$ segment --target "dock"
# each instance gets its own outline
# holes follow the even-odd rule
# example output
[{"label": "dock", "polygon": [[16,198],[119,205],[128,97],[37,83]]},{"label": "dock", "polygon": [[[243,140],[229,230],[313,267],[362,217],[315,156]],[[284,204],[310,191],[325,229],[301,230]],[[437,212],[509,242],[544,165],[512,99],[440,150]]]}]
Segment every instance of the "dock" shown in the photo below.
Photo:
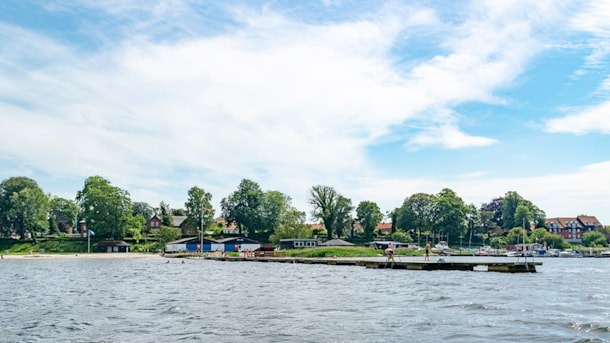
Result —
[{"label": "dock", "polygon": [[[375,269],[393,269],[430,271],[439,270],[470,271],[482,271],[512,273],[533,273],[537,272],[535,267],[543,264],[539,261],[492,262],[486,261],[420,261],[410,260],[388,261],[375,259],[341,258],[310,258],[288,257],[249,257],[211,256],[198,256],[191,257],[218,261],[235,262],[285,263],[338,265],[345,266],[357,266]],[[190,258],[187,253],[177,257]]]}]

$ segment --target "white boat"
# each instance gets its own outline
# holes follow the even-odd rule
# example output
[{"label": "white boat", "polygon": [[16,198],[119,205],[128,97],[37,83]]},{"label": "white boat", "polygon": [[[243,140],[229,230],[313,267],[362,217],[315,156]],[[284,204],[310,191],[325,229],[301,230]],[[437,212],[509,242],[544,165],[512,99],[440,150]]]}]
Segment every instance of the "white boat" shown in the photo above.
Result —
[{"label": "white boat", "polygon": [[602,251],[604,252],[600,252],[597,256],[597,257],[606,258],[610,258],[610,251]]},{"label": "white boat", "polygon": [[569,258],[574,257],[581,257],[583,256],[579,253],[571,249],[568,249],[564,250],[559,253],[559,257]]},{"label": "white boat", "polygon": [[435,250],[443,252],[442,251],[448,250],[450,249],[446,241],[439,241],[434,247]]}]

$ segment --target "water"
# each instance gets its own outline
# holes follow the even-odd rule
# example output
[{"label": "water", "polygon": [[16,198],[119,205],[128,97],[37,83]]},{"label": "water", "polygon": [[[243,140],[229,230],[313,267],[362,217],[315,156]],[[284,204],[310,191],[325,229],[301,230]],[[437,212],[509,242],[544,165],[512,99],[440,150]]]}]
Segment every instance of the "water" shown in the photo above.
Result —
[{"label": "water", "polygon": [[35,259],[0,260],[0,342],[361,342],[610,342],[610,294],[606,275],[610,269],[610,259],[573,259],[545,258],[537,274],[510,274],[486,272],[382,270],[351,266],[342,266],[189,260],[184,265],[175,260],[168,264],[160,257],[133,259]]}]

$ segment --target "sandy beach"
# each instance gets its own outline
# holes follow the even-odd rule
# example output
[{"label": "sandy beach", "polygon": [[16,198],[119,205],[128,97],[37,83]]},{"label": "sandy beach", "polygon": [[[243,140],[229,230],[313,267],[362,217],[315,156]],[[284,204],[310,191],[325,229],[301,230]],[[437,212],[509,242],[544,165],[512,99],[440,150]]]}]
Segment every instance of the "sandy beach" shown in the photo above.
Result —
[{"label": "sandy beach", "polygon": [[148,258],[162,258],[162,256],[158,254],[127,253],[93,253],[63,254],[39,254],[36,253],[32,254],[3,254],[1,258],[5,260],[26,259],[34,260],[43,259],[125,259]]}]

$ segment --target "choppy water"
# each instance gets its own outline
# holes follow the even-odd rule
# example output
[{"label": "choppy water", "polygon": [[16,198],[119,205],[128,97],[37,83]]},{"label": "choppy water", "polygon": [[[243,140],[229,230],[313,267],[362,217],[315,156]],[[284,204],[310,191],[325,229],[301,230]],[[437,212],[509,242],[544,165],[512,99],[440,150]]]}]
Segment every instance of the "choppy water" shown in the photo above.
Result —
[{"label": "choppy water", "polygon": [[607,276],[610,269],[610,259],[540,259],[544,264],[536,274],[509,274],[486,272],[384,270],[367,269],[363,267],[191,260],[184,264],[152,257],[141,259],[102,260],[0,260],[0,342],[312,342],[610,342],[610,293]]}]

